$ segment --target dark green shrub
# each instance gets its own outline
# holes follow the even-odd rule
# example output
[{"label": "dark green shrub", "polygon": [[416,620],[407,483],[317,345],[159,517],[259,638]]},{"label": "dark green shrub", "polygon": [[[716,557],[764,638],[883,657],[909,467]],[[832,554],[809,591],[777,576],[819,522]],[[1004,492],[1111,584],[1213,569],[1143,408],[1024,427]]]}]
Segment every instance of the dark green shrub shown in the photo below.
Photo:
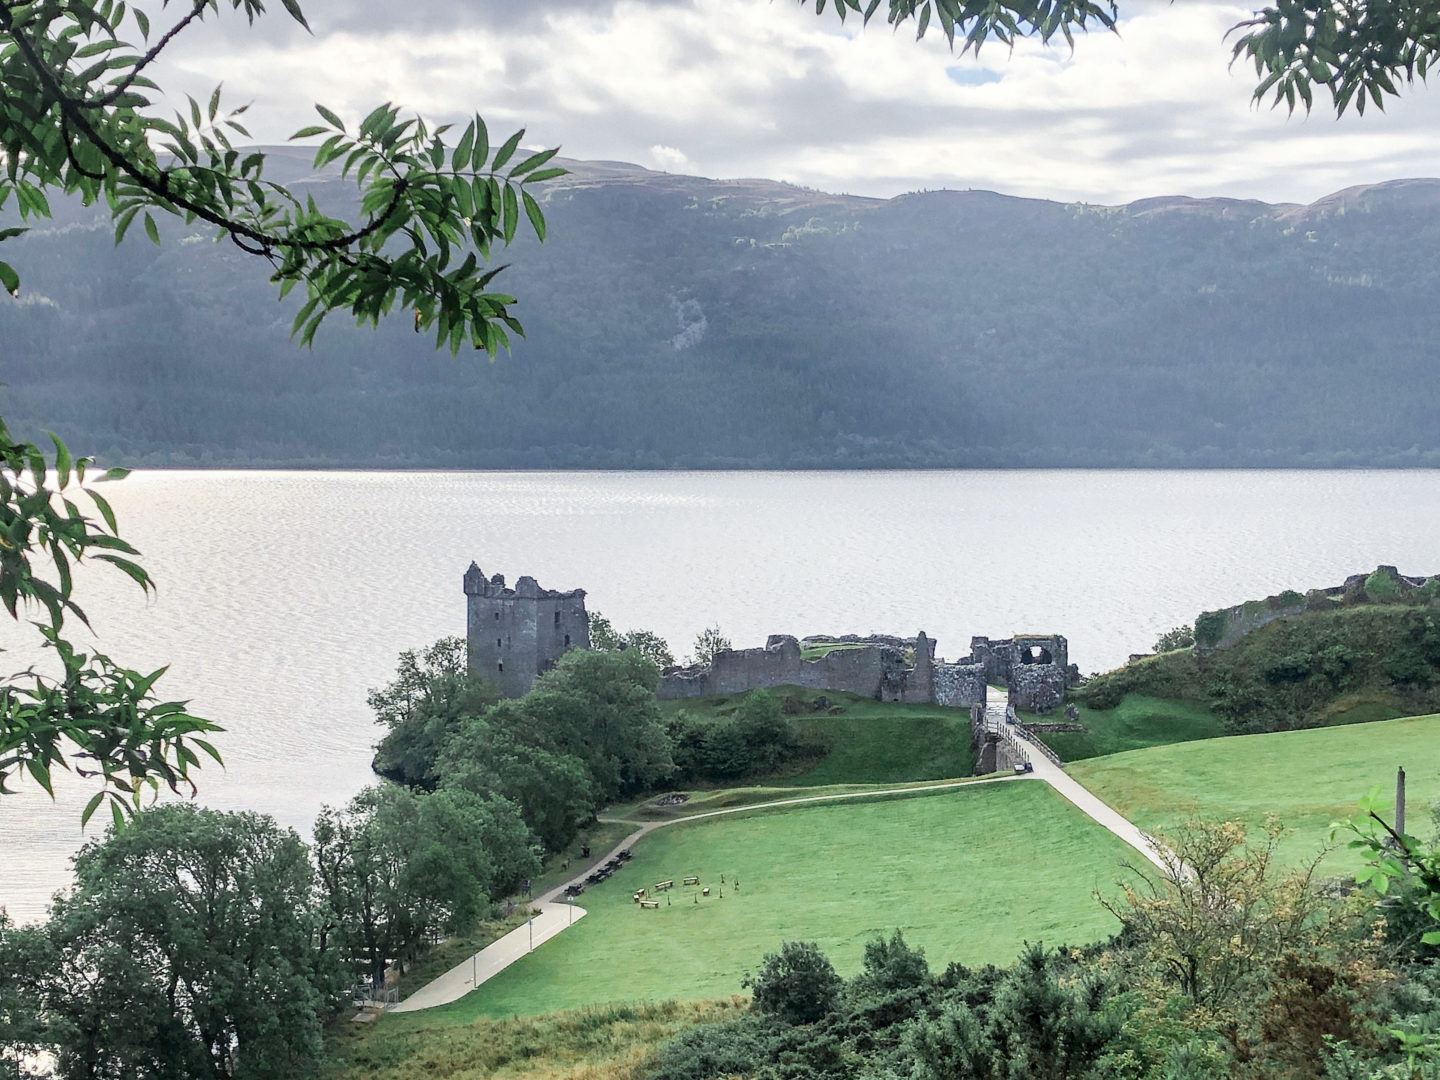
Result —
[{"label": "dark green shrub", "polygon": [[1285,590],[1278,595],[1277,600],[1280,607],[1294,607],[1299,606],[1305,603],[1305,597],[1294,590]]},{"label": "dark green shrub", "polygon": [[1082,703],[1095,710],[1104,711],[1117,707],[1123,699],[1125,691],[1119,684],[1119,680],[1108,676],[1097,676],[1074,692],[1072,696]]},{"label": "dark green shrub", "polygon": [[883,994],[922,986],[930,981],[930,974],[923,948],[910,947],[904,940],[902,932],[897,928],[890,938],[878,937],[866,943],[862,972],[854,981],[856,992],[870,995]]},{"label": "dark green shrub", "polygon": [[1311,658],[1309,654],[1293,654],[1272,659],[1265,667],[1264,676],[1270,683],[1297,682],[1308,677],[1311,670]]},{"label": "dark green shrub", "polygon": [[1203,648],[1214,648],[1224,636],[1229,624],[1228,612],[1224,611],[1203,612],[1195,621],[1194,636],[1196,644]]},{"label": "dark green shrub", "polygon": [[742,984],[752,990],[755,1008],[760,1012],[792,1024],[809,1024],[821,1019],[835,1010],[840,998],[843,982],[826,955],[815,942],[783,942],[780,952],[766,955],[759,971],[753,975],[747,974]]},{"label": "dark green shrub", "polygon": [[1387,567],[1380,567],[1366,579],[1364,586],[1365,593],[1370,600],[1377,603],[1392,603],[1398,601],[1402,595],[1401,584]]},{"label": "dark green shrub", "polygon": [[1158,638],[1153,648],[1154,652],[1158,654],[1191,647],[1195,644],[1194,628],[1190,626],[1180,626],[1167,631]]},{"label": "dark green shrub", "polygon": [[699,1025],[681,1033],[660,1048],[648,1074],[651,1080],[707,1080],[717,1077],[754,1075],[770,1057],[773,1037],[756,1018],[747,1017],[723,1023]]}]

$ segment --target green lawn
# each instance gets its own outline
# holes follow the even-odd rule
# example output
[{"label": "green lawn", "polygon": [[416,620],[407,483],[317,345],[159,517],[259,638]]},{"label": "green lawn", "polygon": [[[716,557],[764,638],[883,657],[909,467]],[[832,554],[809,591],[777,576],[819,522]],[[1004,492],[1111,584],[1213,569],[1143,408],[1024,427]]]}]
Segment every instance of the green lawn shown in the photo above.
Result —
[{"label": "green lawn", "polygon": [[[1074,761],[1154,746],[1223,736],[1225,732],[1219,719],[1207,706],[1196,702],[1172,700],[1129,694],[1113,709],[1100,711],[1079,705],[1080,722],[1088,728],[1088,733],[1060,733],[1044,736],[1044,740],[1066,762]],[[1058,710],[1048,717],[1021,715],[1025,721],[1055,722],[1064,720],[1063,712]]]},{"label": "green lawn", "polygon": [[771,802],[832,796],[865,794],[885,790],[904,790],[929,787],[939,783],[957,781],[974,782],[982,777],[957,777],[938,780],[895,782],[883,784],[843,784],[808,786],[797,790],[797,786],[756,786],[716,789],[701,789],[687,792],[689,798],[683,803],[662,806],[656,804],[660,796],[651,796],[606,808],[599,824],[625,828],[616,822],[632,823],[677,819],[717,810],[753,806]]},{"label": "green lawn", "polygon": [[[817,940],[846,975],[856,971],[867,939],[900,926],[940,970],[950,961],[1010,962],[1027,940],[1056,944],[1094,940],[1114,931],[1114,920],[1093,900],[1093,890],[1112,888],[1127,848],[1038,782],[981,784],[960,792],[888,801],[816,806],[757,816],[740,815],[659,830],[637,845],[635,858],[611,879],[580,897],[589,916],[455,1005],[384,1019],[384,1026],[465,1024],[475,1018],[533,1014],[616,1000],[694,999],[739,993],[742,975],[786,939]],[[677,886],[658,910],[642,910],[630,901],[634,890],[673,877]],[[697,904],[693,890],[677,883],[694,874],[716,890]]]},{"label": "green lawn", "polygon": [[[885,783],[956,778],[973,774],[975,761],[970,745],[969,712],[936,706],[885,703],[847,693],[778,686],[768,691],[782,701],[789,697],[808,703],[823,695],[830,702],[830,711],[788,715],[803,740],[823,750],[797,774],[771,778],[770,783],[793,786]],[[684,710],[695,716],[720,719],[734,711],[745,695],[737,695],[662,702],[666,714]]]},{"label": "green lawn", "polygon": [[[1375,784],[1392,794],[1397,765],[1407,769],[1409,831],[1425,834],[1430,831],[1429,804],[1440,798],[1440,715],[1355,725],[1228,738],[1150,748],[1076,763],[1066,771],[1146,831],[1161,831],[1188,816],[1244,821],[1257,828],[1271,811],[1292,831],[1282,843],[1285,859],[1300,859],[1320,848],[1331,820],[1356,813],[1356,802]],[[1356,856],[1342,850],[1329,861],[1336,871],[1356,865]]]}]

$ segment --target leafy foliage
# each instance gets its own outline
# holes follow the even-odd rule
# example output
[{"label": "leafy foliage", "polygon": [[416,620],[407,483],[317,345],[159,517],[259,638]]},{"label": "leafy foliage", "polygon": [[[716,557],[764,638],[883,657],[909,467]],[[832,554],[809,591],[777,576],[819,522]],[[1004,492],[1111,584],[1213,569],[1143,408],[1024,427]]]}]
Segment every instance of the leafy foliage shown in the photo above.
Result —
[{"label": "leafy foliage", "polygon": [[1427,0],[1399,4],[1384,0],[1285,0],[1267,7],[1234,29],[1241,32],[1234,46],[1233,58],[1251,60],[1260,81],[1254,93],[1257,101],[1271,94],[1273,105],[1283,101],[1292,113],[1299,103],[1307,112],[1312,108],[1315,85],[1326,87],[1338,116],[1351,105],[1362,115],[1368,103],[1383,110],[1386,97],[1399,95],[1402,86],[1424,79],[1440,52],[1440,6]]},{"label": "leafy foliage", "polygon": [[599,612],[592,611],[588,613],[591,649],[602,651],[619,651],[623,649],[635,649],[654,663],[661,670],[674,665],[675,659],[665,639],[652,631],[640,629],[627,631],[623,633],[617,632],[609,619]]},{"label": "leafy foliage", "polygon": [[344,809],[325,808],[314,825],[314,854],[328,927],[345,958],[363,965],[375,987],[383,986],[389,960],[410,960],[429,936],[466,927],[489,911],[490,902],[514,889],[539,866],[529,833],[514,806],[499,796],[448,790],[421,796],[393,786],[366,788]]},{"label": "leafy foliage", "polygon": [[1283,829],[1273,817],[1268,820],[1263,840],[1248,844],[1243,824],[1191,821],[1158,838],[1153,849],[1163,865],[1157,877],[1141,873],[1140,884],[1126,883],[1123,902],[1101,901],[1131,933],[1143,941],[1151,959],[1192,1003],[1213,1008],[1232,1007],[1251,981],[1264,975],[1286,954],[1302,954],[1314,947],[1323,932],[1322,904],[1314,877],[1323,852],[1296,871],[1286,872],[1275,865],[1275,850]]},{"label": "leafy foliage", "polygon": [[444,742],[466,717],[472,716],[499,700],[494,686],[468,671],[465,639],[457,637],[442,638],[421,652],[406,650],[400,654],[395,679],[384,687],[370,691],[367,700],[379,723],[388,729],[377,749],[372,768],[381,776],[413,788],[432,791],[438,783],[436,759]]},{"label": "leafy foliage", "polygon": [[1195,643],[1195,635],[1194,628],[1190,626],[1178,626],[1164,633],[1158,638],[1153,648],[1154,653],[1163,653],[1192,647]]},{"label": "leafy foliage", "polygon": [[[1087,30],[1092,24],[1114,30],[1118,12],[1118,4],[1112,0],[1097,3],[1092,0],[1009,0],[1000,4],[989,0],[888,0],[886,22],[897,27],[913,19],[917,25],[917,37],[923,37],[934,20],[953,48],[957,35],[963,43],[962,52],[977,51],[988,40],[993,39],[1012,47],[1019,37],[1036,36],[1046,43],[1058,33],[1072,46],[1074,30]],[[833,0],[833,9],[843,22],[852,12],[868,23],[882,6],[881,0],[870,0],[862,10],[860,0]],[[827,0],[816,0],[817,11],[823,11]]]},{"label": "leafy foliage", "polygon": [[772,1016],[791,1024],[808,1024],[819,1020],[835,1009],[840,999],[843,983],[830,962],[818,945],[810,942],[789,941],[782,944],[779,952],[766,955],[758,971],[746,977],[744,985],[751,989],[756,1009],[763,1014]]},{"label": "leafy foliage", "polygon": [[721,651],[731,650],[732,646],[730,639],[722,633],[718,626],[710,626],[701,631],[697,636],[692,646],[692,658],[695,663],[708,664],[712,662],[715,654]]},{"label": "leafy foliage", "polygon": [[[148,591],[155,588],[132,546],[119,537],[115,514],[104,496],[86,481],[94,460],[73,457],[64,443],[53,435],[53,460],[34,444],[15,442],[0,418],[0,599],[13,619],[32,607],[44,611],[45,620],[33,623],[59,669],[58,675],[32,670],[11,676],[0,689],[0,795],[13,790],[8,784],[21,769],[53,796],[53,772],[58,768],[101,779],[101,786],[83,812],[82,823],[108,798],[117,823],[125,811],[139,806],[143,795],[163,784],[174,792],[191,783],[190,772],[202,751],[218,761],[218,751],[200,735],[220,730],[215,724],[190,714],[182,702],[156,700],[153,688],[165,669],[146,674],[125,668],[103,655],[82,652],[64,636],[67,616],[89,623],[74,596],[72,568],[86,560],[109,563]],[[125,470],[111,468],[97,479],[115,480],[127,475]],[[88,515],[79,508],[82,496],[94,507]]]},{"label": "leafy foliage", "polygon": [[169,804],[140,814],[131,825],[87,846],[76,859],[76,890],[56,903],[47,931],[53,952],[38,988],[54,1049],[66,1076],[168,1076],[183,1080],[221,1077],[274,1078],[314,1074],[321,1063],[321,1027],[343,982],[333,954],[316,949],[313,874],[302,840],[262,815],[224,813]]},{"label": "leafy foliage", "polygon": [[[515,298],[488,289],[499,270],[483,268],[494,247],[511,243],[525,217],[539,238],[546,234],[543,213],[527,186],[564,174],[548,164],[555,151],[519,154],[523,130],[493,143],[483,119],[476,115],[451,147],[423,121],[387,103],[374,109],[352,131],[342,118],[323,105],[315,106],[322,123],[300,129],[293,138],[326,137],[315,152],[316,167],[339,161],[345,177],[353,177],[362,220],[355,225],[266,178],[264,153],[234,148],[232,137],[249,137],[240,119],[245,109],[223,112],[221,88],[169,119],[154,112],[160,93],[146,71],[188,26],[228,7],[252,21],[265,12],[261,0],[192,0],[184,16],[152,40],[151,16],[144,7],[105,0],[100,3],[0,3],[0,150],[7,167],[0,181],[0,207],[13,195],[23,220],[50,217],[47,188],[79,196],[87,206],[103,200],[114,219],[117,242],[138,218],[152,241],[160,242],[154,211],[214,227],[217,236],[269,262],[281,295],[302,284],[307,295],[292,328],[307,343],[330,310],[346,310],[368,324],[398,307],[413,311],[416,331],[432,330],[437,344],[457,351],[466,342],[493,355],[523,329],[510,312]],[[0,262],[0,280],[13,295],[20,289],[17,271]],[[284,0],[289,17],[306,24],[297,0]],[[22,234],[24,228],[0,231],[0,241]]]}]

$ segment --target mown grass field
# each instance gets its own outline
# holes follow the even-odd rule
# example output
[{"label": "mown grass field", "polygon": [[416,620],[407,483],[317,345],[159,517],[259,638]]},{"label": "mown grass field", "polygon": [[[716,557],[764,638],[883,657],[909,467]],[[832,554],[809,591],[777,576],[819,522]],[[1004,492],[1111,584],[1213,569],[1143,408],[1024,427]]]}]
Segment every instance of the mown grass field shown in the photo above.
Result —
[{"label": "mown grass field", "polygon": [[[794,774],[774,778],[772,783],[794,786],[885,783],[965,777],[973,773],[975,760],[971,750],[968,711],[925,705],[884,703],[846,693],[827,691],[822,694],[839,713],[817,712],[788,716],[802,739],[817,748],[818,756]],[[700,717],[723,718],[737,707],[744,694],[661,703],[667,714],[683,710]],[[821,696],[821,692],[795,687],[778,687],[768,691],[783,701],[788,695],[807,703]]]},{"label": "mown grass field", "polygon": [[[1113,709],[1099,711],[1079,704],[1080,721],[1088,729],[1087,733],[1060,733],[1045,735],[1042,739],[1067,762],[1080,760],[1154,746],[1223,736],[1225,732],[1219,718],[1206,706],[1197,702],[1168,700],[1130,693]],[[1058,711],[1047,717],[1021,715],[1023,720],[1043,722],[1064,720],[1063,712]]]},{"label": "mown grass field", "polygon": [[[1114,920],[1093,899],[1093,890],[1113,888],[1126,847],[1038,781],[981,784],[956,792],[886,801],[827,805],[665,827],[642,841],[632,862],[579,900],[590,915],[453,1006],[383,1019],[385,1029],[468,1023],[478,1017],[521,1016],[604,1002],[722,997],[740,992],[742,976],[785,939],[818,940],[845,975],[857,970],[866,940],[899,926],[938,969],[954,959],[973,964],[1011,961],[1026,940],[1057,944],[1095,940],[1115,930]],[[630,900],[634,891],[668,878],[677,883],[658,910],[641,910]],[[715,891],[697,903],[694,890],[678,883],[694,874]]]},{"label": "mown grass field", "polygon": [[[1397,765],[1407,768],[1407,813],[1411,832],[1429,832],[1429,804],[1440,799],[1440,714],[1365,724],[1236,737],[1155,747],[1074,763],[1066,771],[1144,830],[1160,833],[1188,817],[1244,821],[1258,830],[1268,813],[1274,812],[1291,832],[1283,839],[1281,853],[1286,860],[1298,860],[1314,853],[1325,842],[1331,820],[1355,814],[1357,801],[1376,784],[1392,796]],[[1341,849],[1326,864],[1337,873],[1357,865],[1356,856]]]}]

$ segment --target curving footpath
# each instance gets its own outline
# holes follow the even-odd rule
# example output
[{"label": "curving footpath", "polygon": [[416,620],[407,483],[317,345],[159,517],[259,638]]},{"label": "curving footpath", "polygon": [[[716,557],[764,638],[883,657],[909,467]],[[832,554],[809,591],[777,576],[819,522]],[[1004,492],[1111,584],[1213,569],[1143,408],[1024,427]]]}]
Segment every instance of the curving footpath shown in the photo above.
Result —
[{"label": "curving footpath", "polygon": [[538,905],[541,913],[432,981],[398,1004],[390,1007],[387,1011],[401,1013],[436,1007],[459,999],[530,951],[561,932],[587,914],[585,910],[570,904],[549,903],[542,900]]},{"label": "curving footpath", "polygon": [[[609,852],[588,863],[576,876],[540,895],[534,903],[542,912],[529,923],[507,934],[388,1010],[399,1013],[431,1008],[458,1000],[526,954],[533,948],[555,936],[586,914],[585,909],[556,901],[570,885],[582,884],[592,868],[613,858],[657,828],[721,816],[771,808],[881,796],[919,794],[985,784],[1031,780],[1043,781],[1087,816],[1136,849],[1153,865],[1165,870],[1154,840],[1084,787],[1041,753],[1032,756],[1033,773],[942,782],[919,786],[793,798],[721,809],[658,821],[638,823],[636,829]],[[1030,741],[1021,731],[1016,734],[1024,742]],[[623,819],[599,819],[611,823]]]}]

